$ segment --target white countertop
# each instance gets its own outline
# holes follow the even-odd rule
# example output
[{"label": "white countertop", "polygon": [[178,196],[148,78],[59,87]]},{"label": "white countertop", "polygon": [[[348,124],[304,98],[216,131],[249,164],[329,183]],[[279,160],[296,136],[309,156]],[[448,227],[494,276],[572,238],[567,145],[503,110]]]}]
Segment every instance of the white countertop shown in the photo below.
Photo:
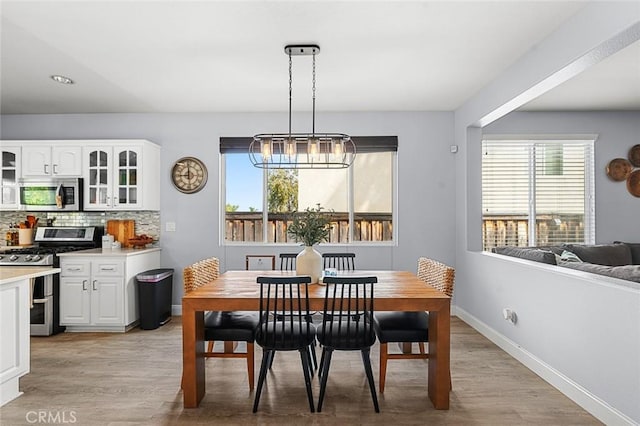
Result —
[{"label": "white countertop", "polygon": [[14,282],[19,280],[59,273],[61,269],[48,266],[2,266],[0,269],[0,285]]},{"label": "white countertop", "polygon": [[133,256],[157,251],[161,251],[161,247],[150,247],[148,248],[132,248],[110,249],[105,249],[99,248],[76,251],[58,254],[59,257],[95,256],[99,256],[122,257]]}]

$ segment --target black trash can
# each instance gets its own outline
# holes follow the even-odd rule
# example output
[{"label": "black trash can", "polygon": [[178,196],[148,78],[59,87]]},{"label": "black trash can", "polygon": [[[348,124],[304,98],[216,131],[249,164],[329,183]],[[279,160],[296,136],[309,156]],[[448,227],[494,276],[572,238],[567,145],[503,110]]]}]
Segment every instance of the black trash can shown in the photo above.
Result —
[{"label": "black trash can", "polygon": [[155,329],[169,321],[171,317],[172,289],[174,269],[168,268],[160,268],[146,271],[136,275],[136,279],[138,284],[138,302],[140,318],[140,329],[149,330]]}]

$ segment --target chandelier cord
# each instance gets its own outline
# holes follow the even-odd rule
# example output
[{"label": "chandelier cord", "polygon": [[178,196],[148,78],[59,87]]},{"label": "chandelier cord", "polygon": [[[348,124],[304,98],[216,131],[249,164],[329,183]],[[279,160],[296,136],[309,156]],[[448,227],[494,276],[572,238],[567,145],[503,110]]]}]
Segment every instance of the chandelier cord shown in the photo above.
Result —
[{"label": "chandelier cord", "polygon": [[291,139],[291,134],[292,112],[292,60],[291,53],[290,49],[288,54],[289,58],[289,130],[289,139]]},{"label": "chandelier cord", "polygon": [[312,136],[315,137],[315,111],[316,89],[316,51],[317,50],[313,49],[312,76]]}]

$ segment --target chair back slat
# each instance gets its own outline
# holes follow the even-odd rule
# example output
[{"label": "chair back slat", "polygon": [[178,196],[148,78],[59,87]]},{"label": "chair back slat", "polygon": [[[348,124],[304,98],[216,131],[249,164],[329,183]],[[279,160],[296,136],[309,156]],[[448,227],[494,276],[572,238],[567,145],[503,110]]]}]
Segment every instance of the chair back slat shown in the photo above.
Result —
[{"label": "chair back slat", "polygon": [[323,282],[326,286],[322,327],[319,339],[324,345],[338,349],[360,349],[371,346],[375,341],[375,334],[373,328],[374,296],[374,284],[378,282],[376,276],[368,277],[325,277]]},{"label": "chair back slat", "polygon": [[183,280],[184,292],[185,294],[202,286],[218,278],[219,276],[219,262],[218,258],[212,257],[210,258],[204,259],[197,262],[184,268],[183,273]]},{"label": "chair back slat", "polygon": [[292,271],[296,269],[296,267],[297,253],[282,253],[279,255],[280,261],[280,270],[285,270]]},{"label": "chair back slat", "polygon": [[256,339],[261,346],[267,349],[289,350],[298,349],[304,347],[310,343],[309,339],[313,334],[311,323],[305,319],[310,316],[309,307],[308,286],[312,279],[308,276],[284,277],[270,277],[262,276],[257,278],[257,282],[260,286],[260,307],[259,316],[261,320]]},{"label": "chair back slat", "polygon": [[346,270],[355,270],[355,253],[323,253],[323,268],[334,268],[341,271]]},{"label": "chair back slat", "polygon": [[455,269],[435,260],[424,257],[420,257],[418,260],[418,265],[417,276],[431,286],[451,297],[453,295],[455,275]]}]

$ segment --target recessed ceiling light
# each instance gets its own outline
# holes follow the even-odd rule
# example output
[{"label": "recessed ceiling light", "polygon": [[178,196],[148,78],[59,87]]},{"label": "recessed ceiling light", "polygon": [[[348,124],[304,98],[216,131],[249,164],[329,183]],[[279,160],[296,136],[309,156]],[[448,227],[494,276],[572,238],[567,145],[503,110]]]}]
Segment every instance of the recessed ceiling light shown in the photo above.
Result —
[{"label": "recessed ceiling light", "polygon": [[74,84],[73,80],[65,76],[59,75],[51,75],[51,78],[55,81],[64,84]]}]

